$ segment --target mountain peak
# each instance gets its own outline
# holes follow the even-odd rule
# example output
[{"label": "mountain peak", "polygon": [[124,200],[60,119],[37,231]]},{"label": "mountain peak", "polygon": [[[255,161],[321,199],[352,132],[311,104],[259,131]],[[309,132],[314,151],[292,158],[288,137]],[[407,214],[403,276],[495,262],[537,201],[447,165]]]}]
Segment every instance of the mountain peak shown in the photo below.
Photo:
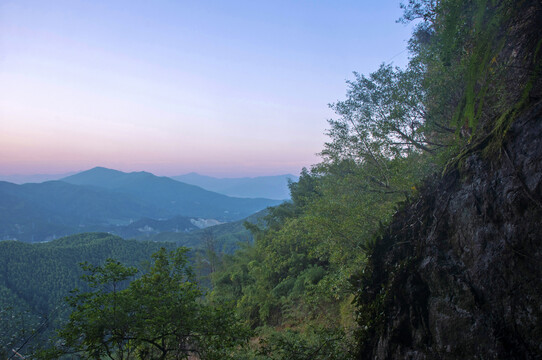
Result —
[{"label": "mountain peak", "polygon": [[88,170],[80,172],[70,176],[59,179],[62,181],[74,184],[81,185],[92,185],[97,181],[110,180],[118,178],[126,174],[126,173],[116,170],[103,167],[95,167]]}]

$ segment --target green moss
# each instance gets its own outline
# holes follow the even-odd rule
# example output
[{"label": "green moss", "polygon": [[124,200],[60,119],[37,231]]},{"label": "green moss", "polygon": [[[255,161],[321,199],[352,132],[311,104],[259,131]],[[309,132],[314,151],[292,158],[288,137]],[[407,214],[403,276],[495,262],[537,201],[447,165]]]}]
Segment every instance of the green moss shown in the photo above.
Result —
[{"label": "green moss", "polygon": [[[517,117],[529,105],[529,95],[536,80],[540,78],[541,66],[539,58],[542,47],[542,39],[538,41],[534,53],[534,62],[536,66],[525,86],[519,99],[516,103],[502,108],[498,117],[490,129],[482,133],[475,132],[478,121],[484,113],[484,101],[488,96],[502,92],[505,85],[497,81],[491,83],[491,92],[485,79],[494,71],[491,64],[495,62],[496,54],[503,49],[505,41],[501,40],[495,52],[489,50],[488,45],[491,40],[488,36],[480,47],[483,52],[471,57],[471,64],[478,62],[480,66],[474,65],[469,66],[469,80],[464,97],[458,106],[454,115],[453,123],[460,125],[462,120],[467,125],[472,126],[472,135],[466,147],[448,161],[444,168],[443,175],[455,169],[463,171],[466,157],[474,152],[481,151],[485,158],[491,159],[500,157],[502,145],[511,126]],[[502,20],[491,20],[492,28],[498,25]],[[479,91],[475,91],[475,83],[483,83]],[[479,56],[483,53],[483,59]]]},{"label": "green moss", "polygon": [[528,81],[524,87],[520,100],[512,107],[505,111],[497,120],[490,134],[488,135],[489,139],[487,146],[483,149],[483,153],[486,158],[491,158],[500,155],[503,142],[506,137],[507,133],[514,121],[529,103],[529,96],[535,82],[540,77],[541,67],[540,61],[538,60],[540,51],[542,46],[542,39],[540,39],[536,46],[534,56],[534,62],[536,66]]}]

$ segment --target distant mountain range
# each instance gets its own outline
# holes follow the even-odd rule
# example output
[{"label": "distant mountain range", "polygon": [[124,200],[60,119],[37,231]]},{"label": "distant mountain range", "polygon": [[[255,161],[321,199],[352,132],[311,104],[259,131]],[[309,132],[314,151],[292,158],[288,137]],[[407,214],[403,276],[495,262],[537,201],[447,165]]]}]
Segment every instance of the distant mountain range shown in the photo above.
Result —
[{"label": "distant mountain range", "polygon": [[202,175],[195,173],[191,173],[183,175],[170,177],[173,179],[189,184],[195,185],[207,190],[235,197],[249,198],[260,197],[279,200],[290,199],[290,194],[288,185],[289,181],[297,182],[299,178],[291,174],[272,176],[234,178],[216,178]]},{"label": "distant mountain range", "polygon": [[[125,236],[131,236],[130,232],[147,227],[148,231],[156,231],[156,224],[164,231],[190,231],[200,227],[202,222],[197,223],[198,219],[213,219],[219,222],[228,222],[242,219],[267,207],[279,204],[282,201],[259,198],[235,198],[209,191],[165,177],[159,177],[147,172],[126,173],[99,167],[54,181],[35,184],[18,185],[6,182],[0,182],[0,239],[16,239],[32,242],[49,240],[62,236],[81,232],[98,231],[118,232]],[[148,223],[151,220],[162,220],[161,222]],[[145,223],[131,223],[147,219]],[[168,222],[162,221],[178,217]]]},{"label": "distant mountain range", "polygon": [[238,220],[272,205],[277,205],[280,201],[261,198],[234,198],[206,190],[200,187],[183,183],[167,177],[159,177],[147,172],[138,172],[126,173],[101,167],[97,167],[62,179],[61,181],[76,185],[92,186],[127,195],[146,205],[161,209],[163,218],[179,215],[215,219],[222,221]]},{"label": "distant mountain range", "polygon": [[[202,175],[193,172],[187,174],[176,176],[171,176],[170,178],[186,184],[198,186],[206,190],[233,197],[248,198],[263,198],[277,200],[283,200],[290,199],[290,194],[288,184],[289,181],[297,182],[299,178],[291,174],[271,176],[228,178],[219,178]],[[81,173],[71,172],[62,174],[42,174],[20,175],[0,175],[0,181],[10,182],[15,184],[38,183],[49,181],[60,180],[75,183],[79,181],[78,176],[72,179],[71,175],[80,175]],[[91,174],[85,175],[85,182],[90,182],[95,181],[99,183],[103,181],[100,177],[100,168],[105,174],[108,169],[99,167],[93,169]],[[129,174],[149,174],[145,172]],[[95,176],[95,179],[90,179],[89,176]],[[111,174],[106,174],[107,177],[111,177]],[[118,173],[129,175],[119,171]],[[121,181],[121,175],[117,180]],[[110,182],[109,186],[114,186]]]},{"label": "distant mountain range", "polygon": [[74,174],[77,172],[67,172],[69,173],[55,174],[24,174],[4,175],[0,175],[0,181],[4,181],[13,183],[17,184],[34,183],[39,183],[47,181],[59,180],[60,179]]}]

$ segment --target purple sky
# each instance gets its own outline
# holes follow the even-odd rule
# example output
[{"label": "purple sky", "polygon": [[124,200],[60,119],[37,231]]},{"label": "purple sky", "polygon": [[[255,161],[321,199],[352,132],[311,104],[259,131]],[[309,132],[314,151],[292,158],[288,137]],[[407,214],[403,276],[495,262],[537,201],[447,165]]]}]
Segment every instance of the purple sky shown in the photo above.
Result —
[{"label": "purple sky", "polygon": [[103,166],[125,171],[148,171],[161,175],[176,175],[193,171],[214,176],[251,176],[293,173],[318,162],[317,154],[326,140],[327,119],[333,116],[326,104],[345,98],[346,79],[353,79],[352,72],[369,73],[386,61],[403,67],[407,60],[406,44],[411,28],[394,22],[401,16],[400,2],[392,1],[106,1],[4,1],[0,1],[0,175],[16,174],[61,173]]}]

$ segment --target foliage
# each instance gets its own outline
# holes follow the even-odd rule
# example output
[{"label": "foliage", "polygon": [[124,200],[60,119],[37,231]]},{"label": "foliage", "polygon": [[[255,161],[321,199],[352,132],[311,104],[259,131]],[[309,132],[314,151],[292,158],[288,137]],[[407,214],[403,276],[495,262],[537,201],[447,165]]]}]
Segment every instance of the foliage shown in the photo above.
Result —
[{"label": "foliage", "polygon": [[67,308],[63,300],[73,288],[87,289],[85,282],[80,279],[83,272],[78,264],[84,261],[91,263],[102,263],[109,257],[114,257],[127,264],[142,269],[152,254],[164,246],[173,249],[173,245],[127,240],[105,233],[89,233],[71,236],[46,243],[30,244],[17,241],[0,241],[0,325],[0,351],[9,351],[13,348],[18,349],[23,354],[45,342],[62,320],[67,318]]},{"label": "foliage", "polygon": [[[366,76],[355,73],[356,81],[348,81],[347,99],[331,105],[340,118],[329,121],[331,127],[328,133],[331,139],[322,152],[323,162],[318,169],[328,172],[341,171],[348,174],[354,171],[361,180],[366,191],[391,192],[407,190],[399,184],[409,185],[412,181],[404,182],[403,178],[409,176],[418,169],[422,155],[427,156],[447,146],[435,134],[432,127],[426,122],[425,99],[425,92],[422,86],[422,67],[411,65],[406,71],[387,65],[381,65],[380,69]],[[416,157],[415,161],[408,160]]]},{"label": "foliage", "polygon": [[420,69],[412,66],[404,70],[383,64],[376,72],[371,73],[368,77],[355,73],[356,81],[348,81],[347,99],[331,105],[332,109],[340,116],[339,120],[330,120],[331,128],[329,134],[333,143],[327,143],[324,158],[328,156],[336,160],[341,154],[343,158],[351,158],[366,162],[373,162],[376,167],[381,158],[394,158],[412,150],[432,151],[431,145],[423,131],[425,113],[424,104],[424,93],[422,87]]},{"label": "foliage", "polygon": [[456,140],[465,139],[457,144],[455,151],[473,138],[486,136],[499,116],[509,111],[524,99],[524,90],[529,90],[530,77],[536,72],[536,43],[530,44],[523,38],[527,53],[519,54],[518,37],[522,37],[526,34],[518,34],[516,29],[522,29],[517,23],[518,19],[525,20],[522,12],[528,13],[530,2],[526,1],[518,2],[507,0],[477,0],[473,1],[453,0],[436,1],[428,0],[411,0],[402,6],[405,10],[403,21],[421,20],[409,44],[414,55],[411,62],[423,67],[425,75],[423,85],[427,95],[427,121],[439,124],[456,132]]},{"label": "foliage", "polygon": [[356,80],[348,83],[347,99],[331,105],[340,118],[330,121],[330,139],[322,152],[323,161],[309,170],[303,169],[298,182],[290,184],[292,201],[270,209],[263,226],[249,225],[255,237],[254,246],[247,246],[232,256],[224,257],[223,267],[213,274],[212,299],[226,299],[235,303],[239,313],[251,327],[286,326],[295,328],[309,324],[325,325],[328,329],[347,328],[350,332],[355,325],[350,317],[344,313],[352,299],[349,277],[366,262],[366,243],[381,226],[391,218],[396,204],[415,193],[415,183],[436,169],[433,155],[446,146],[437,142],[441,140],[425,121],[425,110],[422,67],[411,66],[406,71],[384,65],[378,71],[367,76],[356,74]]},{"label": "foliage", "polygon": [[193,279],[193,275],[186,256],[187,248],[181,248],[168,252],[163,248],[153,255],[153,263],[149,271],[140,277],[128,282],[137,272],[135,268],[127,267],[117,261],[109,259],[101,266],[83,265],[84,269],[90,273],[84,277],[92,290],[85,292],[76,291],[69,299],[69,304],[72,309],[69,321],[59,333],[58,345],[42,353],[43,357],[55,358],[62,354],[78,354],[84,358],[141,359],[180,359],[195,355],[208,359],[226,359],[231,349],[243,345],[249,334],[236,320],[235,316],[227,307],[206,305],[200,301],[201,292]]},{"label": "foliage", "polygon": [[256,352],[255,359],[284,360],[303,360],[308,359],[319,360],[344,360],[355,359],[351,351],[352,347],[347,336],[343,330],[336,328],[331,329],[325,328],[312,328],[301,332],[296,330],[272,331],[264,337],[262,339]]},{"label": "foliage", "polygon": [[[365,262],[364,243],[377,228],[392,214],[395,202],[404,197],[404,192],[376,192],[367,190],[363,165],[350,160],[302,171],[299,182],[291,184],[292,202],[270,209],[264,226],[251,226],[256,240],[252,247],[248,244],[231,256],[225,256],[223,267],[213,274],[213,290],[210,298],[233,301],[239,313],[251,327],[257,329],[267,326],[290,327],[297,330],[281,335],[259,334],[268,340],[256,347],[273,358],[280,358],[290,351],[285,349],[279,356],[281,347],[299,348],[300,354],[307,354],[317,349],[311,346],[305,326],[313,324],[329,331],[344,329],[351,332],[355,326],[352,315],[349,276]],[[386,160],[390,167],[396,159]],[[334,342],[330,346],[338,345],[342,340],[342,336],[340,341]]]},{"label": "foliage", "polygon": [[25,306],[26,304],[18,302],[16,297],[9,293],[9,289],[0,288],[0,337],[1,341],[0,348],[0,358],[7,359],[14,354],[13,350],[19,349],[38,336],[44,330],[44,326],[47,324],[46,320],[35,314]]}]

